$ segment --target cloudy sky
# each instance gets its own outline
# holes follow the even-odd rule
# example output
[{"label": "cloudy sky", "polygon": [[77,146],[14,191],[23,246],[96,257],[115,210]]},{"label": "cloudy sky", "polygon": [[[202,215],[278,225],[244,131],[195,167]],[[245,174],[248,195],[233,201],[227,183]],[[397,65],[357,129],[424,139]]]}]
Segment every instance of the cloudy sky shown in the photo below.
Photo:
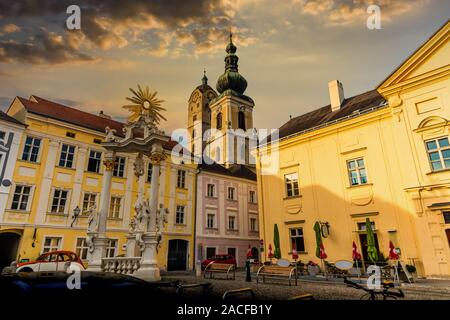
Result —
[{"label": "cloudy sky", "polygon": [[[327,81],[334,79],[341,80],[348,97],[374,88],[411,53],[449,19],[450,1],[446,0],[183,0],[112,1],[88,0],[32,0],[22,1],[0,0],[0,109],[5,110],[14,96],[28,97],[33,94],[92,112],[102,111],[122,120],[128,113],[120,107],[126,103],[124,98],[129,95],[128,88],[139,84],[148,85],[159,93],[159,97],[165,100],[168,122],[163,125],[168,131],[185,126],[187,113],[187,99],[194,88],[199,84],[205,67],[211,86],[215,87],[218,76],[223,72],[226,41],[231,27],[240,60],[240,72],[249,83],[246,93],[255,100],[254,119],[258,128],[277,128],[289,118],[328,104]],[[67,7],[72,4],[81,6],[81,31],[66,31]],[[366,26],[367,8],[372,3],[381,7],[382,30],[369,30]]]}]

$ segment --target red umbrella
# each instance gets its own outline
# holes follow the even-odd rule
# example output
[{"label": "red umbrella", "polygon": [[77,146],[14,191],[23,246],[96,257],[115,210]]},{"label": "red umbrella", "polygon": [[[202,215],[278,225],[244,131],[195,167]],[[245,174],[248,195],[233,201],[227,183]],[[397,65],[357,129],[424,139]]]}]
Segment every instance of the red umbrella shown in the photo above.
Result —
[{"label": "red umbrella", "polygon": [[298,259],[298,254],[296,249],[296,245],[294,241],[292,251],[292,257],[295,261],[296,260]]},{"label": "red umbrella", "polygon": [[394,260],[400,259],[399,258],[399,256],[392,241],[390,241],[389,246],[389,259]]},{"label": "red umbrella", "polygon": [[361,254],[358,252],[356,243],[354,242],[353,241],[352,257],[353,260],[361,260]]},{"label": "red umbrella", "polygon": [[252,246],[248,245],[247,255],[246,255],[248,259],[252,258],[253,256],[252,257],[251,247]]},{"label": "red umbrella", "polygon": [[320,259],[326,259],[327,257],[327,253],[326,255],[325,250],[322,242],[320,245]]},{"label": "red umbrella", "polygon": [[273,257],[272,247],[270,243],[269,245],[268,254],[268,258],[270,259],[274,258]]}]

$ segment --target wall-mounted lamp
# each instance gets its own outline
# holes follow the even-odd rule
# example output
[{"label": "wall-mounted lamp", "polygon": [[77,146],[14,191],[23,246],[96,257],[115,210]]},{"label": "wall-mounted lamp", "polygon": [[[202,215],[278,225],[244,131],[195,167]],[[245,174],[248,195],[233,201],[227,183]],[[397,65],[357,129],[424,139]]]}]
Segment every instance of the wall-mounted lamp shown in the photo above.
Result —
[{"label": "wall-mounted lamp", "polygon": [[71,227],[72,229],[73,225],[80,214],[81,211],[79,207],[77,205],[75,209],[74,207],[72,218],[73,219],[70,227]]}]

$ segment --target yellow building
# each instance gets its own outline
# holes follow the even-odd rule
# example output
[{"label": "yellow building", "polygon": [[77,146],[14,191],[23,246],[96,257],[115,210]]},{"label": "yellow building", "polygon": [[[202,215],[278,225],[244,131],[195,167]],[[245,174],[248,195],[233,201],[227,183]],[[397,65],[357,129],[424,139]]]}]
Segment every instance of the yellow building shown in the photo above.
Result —
[{"label": "yellow building", "polygon": [[[102,186],[103,160],[105,149],[100,145],[105,137],[105,128],[109,127],[121,135],[123,125],[102,113],[95,115],[40,98],[35,95],[27,99],[16,97],[7,111],[8,115],[27,125],[19,149],[13,177],[13,183],[4,214],[0,224],[0,232],[20,234],[19,246],[15,254],[18,259],[34,259],[41,253],[56,249],[75,251],[86,261],[88,257],[88,246],[86,242],[88,211],[94,204],[99,209],[100,194]],[[195,212],[194,203],[195,177],[196,165],[175,164],[183,161],[169,157],[161,164],[159,195],[159,202],[169,209],[169,214],[162,245],[158,252],[158,264],[163,269],[185,269],[193,267],[193,256],[194,245],[193,236]],[[137,198],[138,182],[133,173],[133,165],[137,155],[118,154],[114,171],[107,228],[107,235],[110,240],[106,256],[112,257],[125,253],[130,220],[130,215],[134,215],[134,204]],[[150,194],[151,163],[146,163],[146,179],[141,179],[145,185],[146,197]],[[168,153],[175,146],[176,142],[170,141],[165,147]],[[76,220],[73,213],[76,207],[81,208],[81,214]]]},{"label": "yellow building", "polygon": [[[328,224],[330,233],[323,241],[329,261],[352,258],[352,241],[366,255],[365,220],[369,218],[375,230],[379,251],[388,257],[390,240],[401,250],[401,259],[408,264],[415,264],[419,275],[428,276],[450,276],[450,42],[450,23],[448,22],[374,90],[346,99],[342,84],[337,80],[329,82],[330,105],[292,119],[280,128],[277,143],[260,146],[257,161],[260,226],[260,236],[264,239],[266,258],[268,245],[273,243],[274,224],[278,225],[282,257],[290,259],[294,242],[301,261],[319,261],[315,255],[316,241],[313,227],[316,222]],[[266,174],[269,167],[268,157],[276,167],[274,174]]]}]

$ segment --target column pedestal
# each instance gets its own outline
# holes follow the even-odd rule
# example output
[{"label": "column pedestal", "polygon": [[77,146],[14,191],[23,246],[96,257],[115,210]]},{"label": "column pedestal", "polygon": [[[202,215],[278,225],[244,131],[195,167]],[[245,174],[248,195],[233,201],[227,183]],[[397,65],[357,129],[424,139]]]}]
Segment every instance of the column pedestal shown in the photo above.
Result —
[{"label": "column pedestal", "polygon": [[144,250],[142,253],[142,257],[140,267],[133,276],[140,278],[147,281],[157,281],[161,280],[160,271],[157,264],[156,256],[157,236],[156,232],[148,232],[143,234],[142,238],[144,242]]},{"label": "column pedestal", "polygon": [[127,235],[126,252],[126,257],[134,257],[139,256],[135,253],[137,253],[136,246],[136,235],[133,233],[129,233],[128,237]]},{"label": "column pedestal", "polygon": [[106,249],[108,244],[109,239],[104,235],[106,234],[94,233],[88,233],[88,236],[93,238],[93,243],[94,249],[92,253],[91,252],[91,256],[87,270],[90,271],[98,272],[102,271],[102,258],[105,257],[106,253]]}]

